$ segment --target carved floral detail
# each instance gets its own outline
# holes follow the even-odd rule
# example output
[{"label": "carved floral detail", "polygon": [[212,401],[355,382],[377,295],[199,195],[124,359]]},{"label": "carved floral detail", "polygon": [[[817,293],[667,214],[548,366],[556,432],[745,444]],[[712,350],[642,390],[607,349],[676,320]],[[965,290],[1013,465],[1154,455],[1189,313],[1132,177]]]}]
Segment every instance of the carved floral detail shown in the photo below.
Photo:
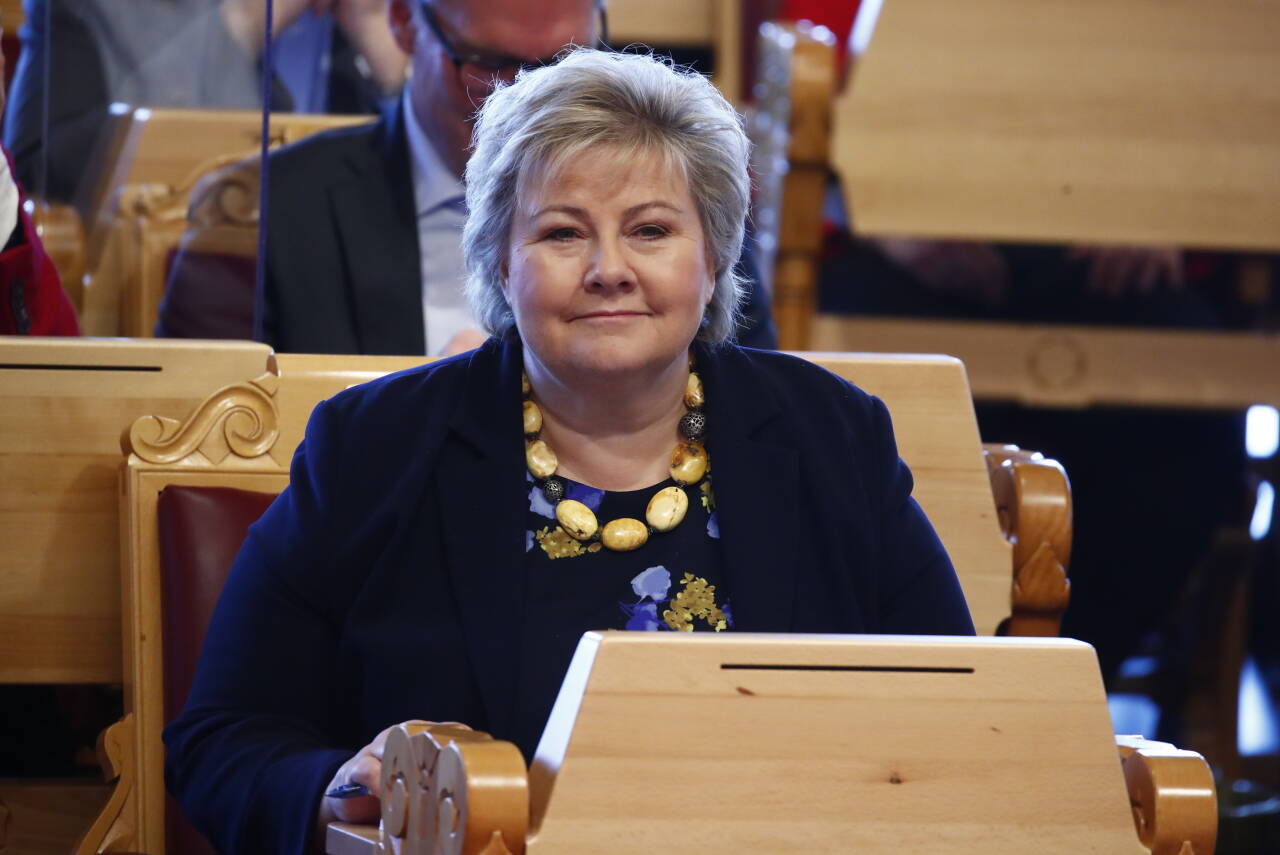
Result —
[{"label": "carved floral detail", "polygon": [[455,725],[435,725],[418,722],[399,725],[388,735],[382,761],[381,850],[406,855],[462,855],[463,851],[487,855],[511,855],[524,852],[528,818],[527,774],[522,756],[513,744],[492,739],[490,735]]},{"label": "carved floral detail", "polygon": [[129,429],[125,439],[125,452],[135,454],[149,463],[164,464],[177,462],[198,451],[210,462],[218,464],[230,453],[247,460],[261,457],[269,452],[278,437],[278,411],[274,401],[279,376],[269,373],[253,381],[228,386],[207,397],[184,422],[154,415],[138,418]]}]

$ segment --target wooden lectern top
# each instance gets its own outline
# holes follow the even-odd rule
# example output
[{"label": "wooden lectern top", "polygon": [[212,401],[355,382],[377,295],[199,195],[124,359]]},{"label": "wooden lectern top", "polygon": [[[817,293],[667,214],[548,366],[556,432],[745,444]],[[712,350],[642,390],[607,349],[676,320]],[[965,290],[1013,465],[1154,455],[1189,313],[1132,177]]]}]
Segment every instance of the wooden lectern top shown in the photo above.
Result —
[{"label": "wooden lectern top", "polygon": [[606,632],[583,636],[530,770],[529,852],[646,852],[668,848],[672,851],[851,853],[1145,853],[1136,838],[1093,648],[1072,640],[734,634],[694,637],[678,634]]},{"label": "wooden lectern top", "polygon": [[856,229],[867,235],[903,234],[947,238],[1112,243],[1251,250],[1280,250],[1280,89],[1280,4],[1273,0],[1135,0],[1027,2],[1023,0],[892,0],[863,4],[861,15],[880,13],[870,43],[836,109],[833,160],[842,176]]},{"label": "wooden lectern top", "polygon": [[1215,848],[1216,802],[1212,777],[1201,756],[1137,737],[1112,737],[1100,675],[1091,647],[1068,639],[596,632],[583,635],[527,777],[515,746],[454,725],[405,723],[391,730],[382,760],[382,825],[329,824],[325,849],[332,855],[552,855],[558,853],[736,852],[947,855],[1104,852],[1110,855],[1205,855]]}]

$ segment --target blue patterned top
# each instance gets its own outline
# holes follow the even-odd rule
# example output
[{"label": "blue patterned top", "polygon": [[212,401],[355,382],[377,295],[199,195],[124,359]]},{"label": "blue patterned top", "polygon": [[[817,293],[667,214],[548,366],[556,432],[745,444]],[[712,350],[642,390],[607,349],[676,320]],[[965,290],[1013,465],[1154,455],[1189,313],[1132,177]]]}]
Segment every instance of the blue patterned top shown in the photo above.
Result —
[{"label": "blue patterned top", "polygon": [[[649,631],[721,631],[733,628],[732,611],[724,583],[714,496],[709,475],[700,485],[685,488],[690,500],[685,520],[670,532],[651,534],[646,544],[631,552],[611,552],[596,542],[584,544],[572,539],[556,522],[554,509],[530,477],[527,485],[529,498],[526,535],[527,591],[520,688],[516,694],[524,714],[517,721],[545,723],[580,636],[587,630],[614,629]],[[594,511],[601,525],[624,516],[643,521],[648,502],[659,489],[675,484],[670,480],[638,491],[606,492],[566,479],[566,497],[583,503]],[[535,745],[539,734],[525,734],[518,744]]]}]

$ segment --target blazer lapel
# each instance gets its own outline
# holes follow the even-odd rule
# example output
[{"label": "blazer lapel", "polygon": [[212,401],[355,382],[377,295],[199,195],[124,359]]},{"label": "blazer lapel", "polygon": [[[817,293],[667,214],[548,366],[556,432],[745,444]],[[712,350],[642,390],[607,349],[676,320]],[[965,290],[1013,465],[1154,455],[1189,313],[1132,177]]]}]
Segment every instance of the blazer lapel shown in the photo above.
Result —
[{"label": "blazer lapel", "polygon": [[362,354],[422,354],[426,350],[422,311],[420,260],[412,175],[402,107],[398,106],[385,116],[370,147],[350,154],[350,173],[330,187],[330,202],[344,256],[355,330]]},{"label": "blazer lapel", "polygon": [[434,487],[441,510],[446,558],[459,608],[474,676],[487,712],[489,729],[500,736],[512,733],[525,605],[524,536],[528,496],[525,488],[522,439],[519,414],[521,357],[518,341],[491,342],[472,356],[463,403],[449,419],[455,453],[442,454]]},{"label": "blazer lapel", "polygon": [[767,442],[767,426],[781,411],[781,405],[760,383],[752,383],[745,353],[729,346],[712,350],[701,349],[696,360],[706,387],[709,430],[707,442],[727,577],[736,630],[783,633],[791,630],[797,574],[804,569],[796,566],[804,551],[797,548],[793,534],[798,532],[799,466],[795,450]]}]

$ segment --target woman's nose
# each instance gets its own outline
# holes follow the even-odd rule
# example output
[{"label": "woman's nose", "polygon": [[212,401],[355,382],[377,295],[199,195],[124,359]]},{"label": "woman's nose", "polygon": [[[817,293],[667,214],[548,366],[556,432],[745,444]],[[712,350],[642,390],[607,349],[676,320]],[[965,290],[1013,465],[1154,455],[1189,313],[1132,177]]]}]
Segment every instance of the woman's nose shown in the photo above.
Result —
[{"label": "woman's nose", "polygon": [[604,238],[597,241],[584,284],[588,289],[624,289],[632,287],[635,283],[635,275],[629,264],[626,253],[621,241],[615,238]]}]

